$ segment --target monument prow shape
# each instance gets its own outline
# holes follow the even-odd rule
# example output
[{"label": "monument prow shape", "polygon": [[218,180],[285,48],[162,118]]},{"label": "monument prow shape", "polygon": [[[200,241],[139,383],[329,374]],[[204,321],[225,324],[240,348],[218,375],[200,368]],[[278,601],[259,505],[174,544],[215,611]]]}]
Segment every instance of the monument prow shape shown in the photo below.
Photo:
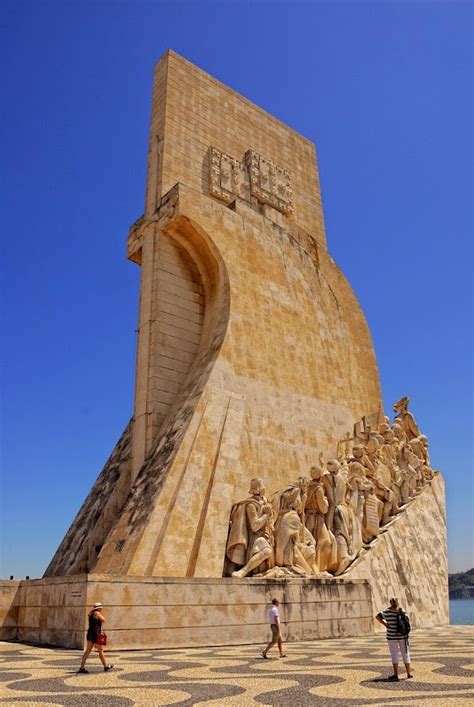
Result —
[{"label": "monument prow shape", "polygon": [[[46,571],[41,586],[71,586],[72,581],[85,582],[84,605],[93,599],[89,588],[100,591],[100,601],[118,608],[114,619],[107,618],[112,632],[120,622],[118,607],[130,606],[130,593],[153,586],[153,597],[142,595],[136,602],[159,606],[170,586],[194,593],[182,597],[184,606],[195,601],[207,605],[265,605],[271,593],[281,587],[289,606],[310,582],[315,602],[338,597],[342,607],[360,603],[360,619],[343,615],[337,629],[332,615],[316,635],[310,614],[297,618],[293,637],[373,631],[369,568],[356,579],[279,581],[223,578],[230,506],[247,494],[250,477],[265,477],[269,491],[280,488],[318,462],[320,450],[333,450],[358,418],[383,410],[378,371],[367,321],[348,282],[327,251],[315,148],[311,142],[170,50],[155,67],[144,214],[130,227],[127,255],[141,270],[134,415]],[[188,645],[191,638],[165,638],[151,629],[146,645]],[[232,636],[232,642],[253,640],[242,624],[251,620],[242,607],[241,628]],[[228,629],[198,636],[203,643],[227,642]],[[133,647],[124,632],[117,631],[115,646]],[[79,643],[80,627],[75,627],[74,639],[56,639],[64,644]],[[445,535],[444,520],[436,528],[441,548]]]},{"label": "monument prow shape", "polygon": [[[381,408],[379,379],[370,334],[360,307],[347,281],[327,253],[315,152],[310,142],[170,51],[157,65],[155,73],[145,213],[131,229],[127,255],[142,268],[134,416],[132,421],[130,459],[123,460],[131,483],[127,500],[120,494],[115,522],[87,553],[87,564],[59,566],[61,575],[82,571],[140,575],[221,577],[228,519],[227,503],[246,492],[250,475],[269,475],[275,488],[316,461],[319,450],[331,448],[358,417]],[[248,182],[245,156],[250,150],[261,168],[256,177],[260,192]],[[55,558],[45,574],[57,574]],[[60,547],[58,560],[64,564],[65,552]],[[107,499],[98,488],[92,494]],[[286,214],[276,201],[285,201]]]}]

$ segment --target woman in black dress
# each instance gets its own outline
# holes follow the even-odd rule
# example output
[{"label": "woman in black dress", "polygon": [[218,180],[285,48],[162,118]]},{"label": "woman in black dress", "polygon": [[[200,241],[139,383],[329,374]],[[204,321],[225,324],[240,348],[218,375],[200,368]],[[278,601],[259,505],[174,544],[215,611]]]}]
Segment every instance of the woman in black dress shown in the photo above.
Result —
[{"label": "woman in black dress", "polygon": [[98,638],[102,631],[102,625],[104,624],[105,620],[103,613],[103,605],[99,602],[93,605],[95,606],[88,615],[89,623],[87,634],[87,646],[82,658],[81,665],[78,672],[81,673],[87,673],[89,672],[85,667],[85,663],[95,644],[96,647],[105,672],[112,669],[114,665],[107,664],[104,652],[104,646],[97,642]]}]

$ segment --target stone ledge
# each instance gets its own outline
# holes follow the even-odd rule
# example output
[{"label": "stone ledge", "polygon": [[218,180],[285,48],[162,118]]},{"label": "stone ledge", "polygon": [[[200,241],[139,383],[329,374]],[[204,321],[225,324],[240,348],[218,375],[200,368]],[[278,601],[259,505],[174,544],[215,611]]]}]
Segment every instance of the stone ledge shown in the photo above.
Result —
[{"label": "stone ledge", "polygon": [[5,638],[54,645],[82,648],[85,637],[88,611],[95,601],[101,600],[106,608],[107,628],[111,643],[116,649],[179,647],[195,645],[237,645],[241,643],[260,643],[267,626],[267,612],[273,595],[281,599],[282,624],[292,637],[309,639],[333,636],[362,635],[373,633],[373,623],[370,585],[364,579],[359,581],[295,578],[274,580],[253,578],[244,581],[233,579],[139,577],[96,575],[82,575],[74,577],[22,581],[15,596],[16,620],[5,626]]}]

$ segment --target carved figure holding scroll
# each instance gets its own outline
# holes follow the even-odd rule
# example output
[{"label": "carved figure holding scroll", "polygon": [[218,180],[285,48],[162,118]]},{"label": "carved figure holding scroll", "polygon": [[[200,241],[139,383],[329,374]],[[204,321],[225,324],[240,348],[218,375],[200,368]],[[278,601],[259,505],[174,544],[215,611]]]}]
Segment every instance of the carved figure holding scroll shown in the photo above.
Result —
[{"label": "carved figure holding scroll", "polygon": [[273,514],[271,505],[264,496],[265,488],[263,480],[259,478],[253,478],[250,483],[250,497],[234,505],[231,510],[230,525],[226,548],[226,556],[231,565],[241,568],[231,572],[233,577],[242,578],[255,571],[265,571],[274,566],[273,551]]}]

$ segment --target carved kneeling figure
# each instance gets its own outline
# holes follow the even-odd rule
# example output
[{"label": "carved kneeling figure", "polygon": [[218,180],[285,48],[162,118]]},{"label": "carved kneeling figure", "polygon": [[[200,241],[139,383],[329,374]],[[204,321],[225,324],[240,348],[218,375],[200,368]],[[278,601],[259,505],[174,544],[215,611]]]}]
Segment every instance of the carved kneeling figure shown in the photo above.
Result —
[{"label": "carved kneeling figure", "polygon": [[262,478],[253,478],[250,484],[251,497],[234,505],[231,511],[230,526],[226,549],[226,557],[232,566],[240,566],[240,569],[231,572],[233,577],[242,578],[255,571],[263,571],[273,567],[273,517],[272,508],[264,495],[265,488]]}]

